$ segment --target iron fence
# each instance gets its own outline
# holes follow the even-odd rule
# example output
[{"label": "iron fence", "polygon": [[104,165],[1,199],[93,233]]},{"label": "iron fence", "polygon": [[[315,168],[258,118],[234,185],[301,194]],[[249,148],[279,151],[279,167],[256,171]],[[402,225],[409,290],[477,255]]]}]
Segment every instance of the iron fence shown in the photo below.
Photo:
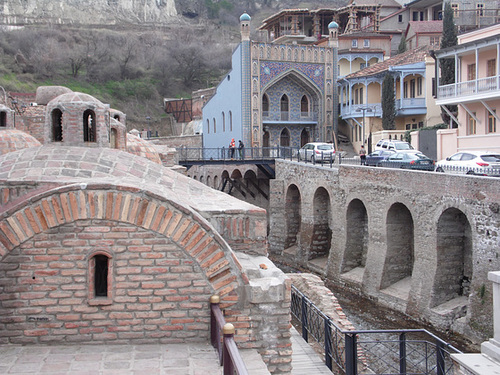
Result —
[{"label": "iron fence", "polygon": [[418,375],[442,375],[453,374],[453,365],[450,354],[461,352],[426,330],[420,329],[392,330],[369,330],[347,331],[340,328],[292,284],[292,300],[291,307],[292,317],[300,323],[303,337],[308,343],[311,338],[322,346],[326,366],[332,371],[334,362],[340,372],[347,375],[378,374],[393,375],[397,374]]}]

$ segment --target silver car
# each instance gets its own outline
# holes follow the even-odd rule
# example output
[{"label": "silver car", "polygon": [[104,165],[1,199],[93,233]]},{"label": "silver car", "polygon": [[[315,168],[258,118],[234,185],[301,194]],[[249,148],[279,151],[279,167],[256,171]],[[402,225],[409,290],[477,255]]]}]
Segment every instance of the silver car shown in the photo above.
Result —
[{"label": "silver car", "polygon": [[310,161],[314,163],[316,162],[333,161],[335,157],[335,150],[333,144],[330,143],[312,142],[304,145],[299,151],[298,155],[300,160]]},{"label": "silver car", "polygon": [[489,176],[500,176],[500,153],[495,152],[477,151],[462,151],[454,154],[447,158],[436,163],[436,172],[445,172],[461,174],[465,174]]}]

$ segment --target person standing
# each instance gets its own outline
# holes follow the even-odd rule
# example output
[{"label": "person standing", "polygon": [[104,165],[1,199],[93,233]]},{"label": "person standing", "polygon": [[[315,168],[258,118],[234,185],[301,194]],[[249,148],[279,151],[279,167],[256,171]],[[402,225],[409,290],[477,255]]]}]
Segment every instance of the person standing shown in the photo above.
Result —
[{"label": "person standing", "polygon": [[239,152],[239,158],[241,159],[245,158],[243,157],[244,153],[243,155],[244,149],[244,145],[242,141],[240,140],[239,139],[239,144],[238,148]]},{"label": "person standing", "polygon": [[230,150],[231,159],[234,159],[235,147],[236,147],[235,145],[235,141],[233,137],[232,139],[229,146]]},{"label": "person standing", "polygon": [[359,154],[361,161],[361,165],[366,165],[366,151],[363,145],[362,144],[359,153]]}]

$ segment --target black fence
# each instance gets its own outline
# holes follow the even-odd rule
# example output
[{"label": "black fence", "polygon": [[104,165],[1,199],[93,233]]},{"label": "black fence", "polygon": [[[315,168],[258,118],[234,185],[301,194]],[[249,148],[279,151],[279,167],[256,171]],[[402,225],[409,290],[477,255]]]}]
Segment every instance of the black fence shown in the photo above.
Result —
[{"label": "black fence", "polygon": [[335,365],[337,370],[346,375],[377,374],[393,375],[400,374],[417,375],[421,374],[432,375],[447,375],[453,373],[453,366],[450,354],[461,352],[426,330],[421,329],[403,330],[369,330],[349,331],[340,329],[330,318],[323,313],[302,293],[292,285],[292,299],[291,308],[292,316],[301,327],[302,337],[308,342],[312,339],[321,345],[324,352],[325,364],[332,371]]}]

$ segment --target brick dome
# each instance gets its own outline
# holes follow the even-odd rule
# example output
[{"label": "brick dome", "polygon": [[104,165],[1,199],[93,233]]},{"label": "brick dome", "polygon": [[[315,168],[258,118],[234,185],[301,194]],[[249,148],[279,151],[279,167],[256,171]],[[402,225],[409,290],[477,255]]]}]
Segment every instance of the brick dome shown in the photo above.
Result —
[{"label": "brick dome", "polygon": [[127,152],[136,155],[144,157],[156,163],[161,164],[161,160],[158,152],[155,147],[148,142],[137,136],[127,133]]},{"label": "brick dome", "polygon": [[41,146],[41,143],[32,136],[26,133],[19,130],[13,129],[4,129],[0,131],[0,154],[4,154],[15,151],[32,147],[36,147]]},{"label": "brick dome", "polygon": [[90,95],[84,93],[76,92],[71,92],[60,95],[49,102],[47,106],[54,106],[60,103],[94,103],[99,106],[103,106],[104,104],[94,97]]}]

